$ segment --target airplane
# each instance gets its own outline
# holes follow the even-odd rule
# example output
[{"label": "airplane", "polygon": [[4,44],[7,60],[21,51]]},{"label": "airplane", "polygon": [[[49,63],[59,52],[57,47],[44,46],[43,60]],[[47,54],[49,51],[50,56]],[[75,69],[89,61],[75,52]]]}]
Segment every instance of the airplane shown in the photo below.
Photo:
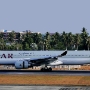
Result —
[{"label": "airplane", "polygon": [[41,69],[41,71],[52,71],[52,68],[47,66],[65,65],[77,65],[90,64],[90,51],[70,51],[64,50],[66,51],[0,51],[0,65],[14,65],[16,69],[27,69],[32,67],[33,68],[35,66],[42,66]]}]

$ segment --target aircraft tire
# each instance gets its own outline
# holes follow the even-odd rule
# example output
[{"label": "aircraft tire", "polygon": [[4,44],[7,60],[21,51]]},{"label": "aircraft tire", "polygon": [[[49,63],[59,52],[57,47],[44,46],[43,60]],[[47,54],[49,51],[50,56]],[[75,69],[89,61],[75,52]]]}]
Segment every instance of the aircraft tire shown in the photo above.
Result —
[{"label": "aircraft tire", "polygon": [[53,71],[52,70],[51,66],[50,68],[48,68],[49,71]]},{"label": "aircraft tire", "polygon": [[52,71],[52,70],[51,66],[50,68],[41,68],[42,73],[43,72],[48,71]]},{"label": "aircraft tire", "polygon": [[41,71],[45,71],[45,69],[43,68],[41,68]]}]

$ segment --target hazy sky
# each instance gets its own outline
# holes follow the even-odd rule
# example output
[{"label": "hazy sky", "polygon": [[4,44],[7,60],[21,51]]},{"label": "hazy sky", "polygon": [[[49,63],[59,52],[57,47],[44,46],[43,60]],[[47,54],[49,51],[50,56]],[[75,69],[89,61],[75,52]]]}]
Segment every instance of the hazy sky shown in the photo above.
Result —
[{"label": "hazy sky", "polygon": [[39,32],[44,33],[48,31],[49,32],[53,32],[51,33],[58,31],[56,32],[62,33],[63,31],[68,32],[76,33],[80,33],[83,27],[85,27],[89,33],[90,35],[90,0],[0,0],[0,29],[12,30],[19,31],[30,30],[34,32]]}]

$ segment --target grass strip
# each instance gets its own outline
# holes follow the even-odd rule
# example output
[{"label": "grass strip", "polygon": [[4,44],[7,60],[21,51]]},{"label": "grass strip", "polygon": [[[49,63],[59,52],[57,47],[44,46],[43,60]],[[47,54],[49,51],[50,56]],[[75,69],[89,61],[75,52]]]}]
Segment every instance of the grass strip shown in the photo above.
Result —
[{"label": "grass strip", "polygon": [[90,76],[68,76],[64,75],[66,76],[60,75],[0,75],[0,84],[3,85],[88,85],[86,86],[90,85]]}]

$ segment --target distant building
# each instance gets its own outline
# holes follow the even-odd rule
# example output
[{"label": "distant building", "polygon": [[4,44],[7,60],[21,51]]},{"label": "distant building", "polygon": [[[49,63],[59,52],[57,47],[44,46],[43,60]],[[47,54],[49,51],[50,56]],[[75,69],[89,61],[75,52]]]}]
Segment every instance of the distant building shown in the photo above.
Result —
[{"label": "distant building", "polygon": [[[33,33],[38,33],[39,34],[41,32],[32,32],[31,30],[27,30],[25,31],[19,32],[15,32],[15,36],[14,40],[17,41],[19,38],[18,37],[20,37],[20,39],[22,39],[24,35],[28,32]],[[3,39],[7,40],[9,37],[9,33],[13,32],[11,31],[13,30],[8,30],[2,29],[1,28],[0,33],[3,33]]]}]

